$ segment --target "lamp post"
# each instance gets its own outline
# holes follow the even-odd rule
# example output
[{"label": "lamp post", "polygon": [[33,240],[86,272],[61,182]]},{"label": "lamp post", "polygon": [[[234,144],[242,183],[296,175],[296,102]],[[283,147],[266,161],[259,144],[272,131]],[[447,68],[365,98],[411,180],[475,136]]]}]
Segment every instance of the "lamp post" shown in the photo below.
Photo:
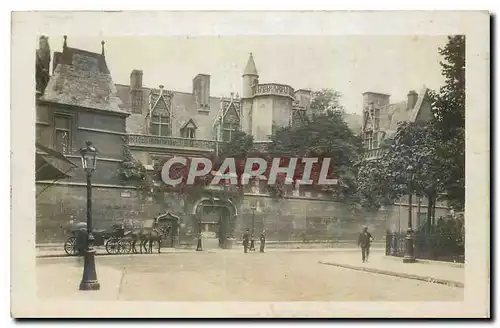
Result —
[{"label": "lamp post", "polygon": [[414,248],[413,228],[412,225],[412,192],[413,194],[412,186],[414,178],[414,168],[411,164],[407,167],[407,171],[409,175],[408,184],[408,193],[409,199],[408,203],[409,207],[408,214],[408,227],[406,237],[405,239],[406,243],[406,251],[402,261],[405,263],[415,263]]},{"label": "lamp post", "polygon": [[[198,225],[197,242],[197,246],[196,251],[203,251],[202,245],[201,234],[201,215],[199,210],[197,214],[198,220]],[[201,212],[203,212],[203,204],[199,204],[201,205]]]},{"label": "lamp post", "polygon": [[95,264],[95,250],[93,249],[94,237],[92,231],[92,184],[91,180],[92,174],[96,168],[97,154],[97,150],[90,141],[87,141],[85,148],[80,149],[82,163],[82,167],[86,173],[87,183],[87,241],[84,256],[84,269],[82,279],[80,285],[80,290],[100,290],[100,285],[97,279]]},{"label": "lamp post", "polygon": [[255,228],[255,213],[256,207],[254,204],[252,207],[251,205],[252,215],[252,227],[251,236],[250,251],[255,251],[255,242],[254,238]]}]

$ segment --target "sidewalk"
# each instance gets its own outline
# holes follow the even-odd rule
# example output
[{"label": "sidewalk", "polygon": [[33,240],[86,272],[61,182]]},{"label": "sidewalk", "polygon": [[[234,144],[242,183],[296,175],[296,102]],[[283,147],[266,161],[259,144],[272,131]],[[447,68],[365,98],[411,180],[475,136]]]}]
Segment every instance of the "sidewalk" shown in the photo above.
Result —
[{"label": "sidewalk", "polygon": [[329,265],[373,273],[394,276],[403,278],[420,280],[430,282],[448,285],[454,287],[464,288],[464,267],[451,263],[429,261],[425,261],[413,263],[403,263],[401,258],[396,258],[388,256],[380,252],[372,252],[368,262],[362,264],[360,251],[357,252],[341,253],[325,256],[324,260],[318,262],[322,264]]},{"label": "sidewalk", "polygon": [[100,264],[98,259],[96,259],[96,269],[101,287],[99,291],[85,291],[83,292],[79,290],[79,284],[82,278],[83,263],[83,259],[74,257],[67,257],[73,261],[65,261],[61,263],[53,264],[46,264],[42,266],[37,266],[36,272],[37,284],[37,296],[44,299],[54,300],[61,299],[70,299],[74,301],[95,300],[118,300],[123,276],[123,271]]}]

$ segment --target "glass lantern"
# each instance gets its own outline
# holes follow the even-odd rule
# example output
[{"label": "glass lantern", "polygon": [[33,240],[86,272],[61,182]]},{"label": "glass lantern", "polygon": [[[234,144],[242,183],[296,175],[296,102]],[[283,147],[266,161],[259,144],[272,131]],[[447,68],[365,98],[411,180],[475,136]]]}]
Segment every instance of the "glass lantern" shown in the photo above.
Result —
[{"label": "glass lantern", "polygon": [[89,140],[86,143],[86,147],[81,149],[80,151],[82,163],[82,167],[85,171],[90,173],[94,171],[96,169],[97,155],[98,151],[97,150],[92,144]]}]

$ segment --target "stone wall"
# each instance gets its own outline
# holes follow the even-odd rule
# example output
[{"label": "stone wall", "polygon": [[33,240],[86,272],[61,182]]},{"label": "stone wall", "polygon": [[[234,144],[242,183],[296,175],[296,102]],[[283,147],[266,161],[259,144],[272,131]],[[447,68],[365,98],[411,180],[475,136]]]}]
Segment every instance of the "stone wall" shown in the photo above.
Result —
[{"label": "stone wall", "polygon": [[[279,200],[279,201],[267,196],[246,194],[238,205],[238,214],[235,225],[235,237],[239,238],[245,228],[252,228],[252,216],[251,206],[256,206],[255,215],[255,230],[258,234],[262,229],[266,229],[269,240],[354,240],[362,226],[367,224],[375,239],[382,240],[387,229],[398,230],[405,230],[407,226],[408,207],[395,205],[370,213],[351,209],[343,203],[324,200],[314,200],[297,197]],[[93,215],[95,228],[106,228],[114,221],[120,222],[125,219],[143,220],[152,218],[169,210],[181,218],[180,235],[180,243],[191,243],[196,231],[196,219],[192,214],[195,200],[189,200],[177,194],[162,193],[151,197],[135,190],[117,186],[113,187],[101,185],[96,185],[93,189]],[[36,200],[36,243],[57,242],[63,241],[68,237],[70,220],[79,221],[86,221],[86,185],[54,184],[43,192],[41,191],[49,185],[40,183],[36,187],[38,196]],[[416,228],[418,221],[417,213],[418,208],[413,206],[413,223]],[[442,208],[436,208],[436,217],[445,215],[447,211]]]},{"label": "stone wall", "polygon": [[[152,218],[163,212],[168,211],[179,214],[184,214],[184,203],[173,196],[167,197],[159,201],[133,189],[129,189],[110,187],[93,187],[92,192],[92,208],[94,227],[98,229],[110,227],[111,222],[120,222],[124,219],[144,220]],[[86,187],[82,185],[68,185],[56,184],[51,186],[36,198],[36,243],[60,242],[68,238],[70,221],[86,221]],[[43,184],[36,184],[37,194],[49,185]]]}]

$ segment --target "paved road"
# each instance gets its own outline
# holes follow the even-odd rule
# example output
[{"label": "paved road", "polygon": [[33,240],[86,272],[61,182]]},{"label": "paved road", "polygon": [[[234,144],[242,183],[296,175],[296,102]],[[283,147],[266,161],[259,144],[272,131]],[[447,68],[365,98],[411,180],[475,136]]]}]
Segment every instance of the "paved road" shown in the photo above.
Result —
[{"label": "paved road", "polygon": [[[463,289],[407,279],[356,271],[337,267],[318,264],[319,260],[334,256],[323,251],[250,253],[230,251],[173,253],[157,255],[105,256],[97,258],[98,272],[102,287],[101,297],[113,299],[143,301],[378,301],[414,301],[463,300]],[[37,275],[39,283],[39,297],[70,297],[68,293],[76,291],[81,274],[81,260],[74,258],[39,258],[37,262]],[[104,295],[107,289],[109,296]]]}]

